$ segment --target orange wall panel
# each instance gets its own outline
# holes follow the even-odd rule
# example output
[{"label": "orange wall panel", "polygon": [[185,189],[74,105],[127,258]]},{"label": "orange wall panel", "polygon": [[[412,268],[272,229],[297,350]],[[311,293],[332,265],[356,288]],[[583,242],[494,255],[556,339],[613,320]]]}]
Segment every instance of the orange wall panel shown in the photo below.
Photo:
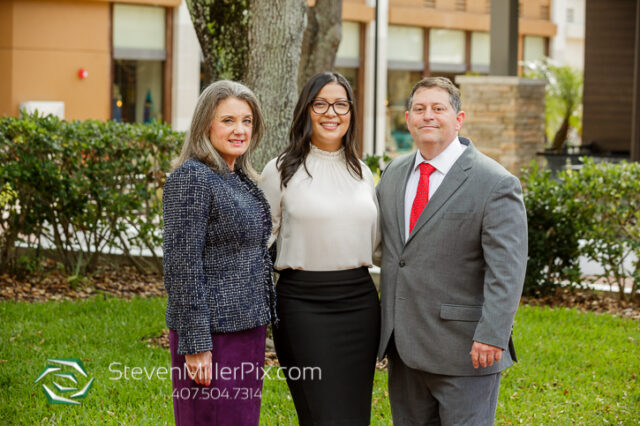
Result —
[{"label": "orange wall panel", "polygon": [[11,87],[12,79],[12,51],[11,49],[13,37],[12,33],[13,29],[13,2],[5,1],[0,0],[0,116],[11,115],[12,93]]},{"label": "orange wall panel", "polygon": [[375,20],[375,8],[368,6],[364,4],[353,2],[343,2],[342,9],[342,19],[345,21],[366,22],[370,22]]},{"label": "orange wall panel", "polygon": [[[65,119],[69,120],[80,119],[91,119],[107,120],[110,115],[109,101],[110,97],[109,87],[110,79],[110,58],[102,54],[77,52],[45,51],[37,51],[22,50],[14,52],[13,71],[13,89],[14,95],[12,115],[18,115],[20,102],[29,101],[65,101]],[[87,78],[83,80],[78,77],[79,68],[86,68],[89,74]]]},{"label": "orange wall panel", "polygon": [[483,15],[460,13],[453,13],[426,8],[419,9],[404,7],[391,7],[389,10],[389,24],[396,25],[407,25],[423,27],[443,28],[476,31],[488,31],[489,27],[490,19],[489,15]]},{"label": "orange wall panel", "polygon": [[12,2],[0,0],[0,49],[6,48],[10,48],[12,46],[13,36],[12,32],[13,30],[13,4]]},{"label": "orange wall panel", "polygon": [[17,49],[52,49],[94,51],[109,53],[110,49],[110,5],[106,3],[55,1],[57,2],[29,0],[14,3],[14,35],[13,46]]},{"label": "orange wall panel", "polygon": [[0,48],[0,116],[16,115],[12,113],[12,59],[11,50]]},{"label": "orange wall panel", "polygon": [[183,0],[85,0],[89,2],[100,3],[123,3],[130,4],[147,5],[154,6],[175,7],[179,6]]},{"label": "orange wall panel", "polygon": [[[110,118],[111,47],[110,32],[111,5],[106,2],[84,1],[10,0],[0,0],[1,7],[7,10],[6,3],[11,5],[8,15],[3,14],[0,23],[5,19],[12,26],[11,39],[6,49],[0,48],[0,115],[18,115],[20,103],[27,101],[63,101],[65,105],[65,118],[69,120],[91,118],[105,120]],[[83,80],[78,77],[78,71],[81,67],[89,71],[89,77]]]}]

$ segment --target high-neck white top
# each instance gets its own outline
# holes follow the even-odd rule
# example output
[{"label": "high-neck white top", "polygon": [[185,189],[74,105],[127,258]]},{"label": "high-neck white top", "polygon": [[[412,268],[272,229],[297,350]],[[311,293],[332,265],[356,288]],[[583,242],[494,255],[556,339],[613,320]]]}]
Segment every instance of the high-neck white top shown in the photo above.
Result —
[{"label": "high-neck white top", "polygon": [[287,268],[314,271],[344,270],[372,265],[372,256],[379,239],[377,204],[372,173],[366,165],[361,162],[363,179],[353,176],[347,169],[344,148],[334,152],[326,152],[312,145],[306,160],[306,165],[311,177],[307,173],[304,166],[300,166],[285,188],[281,188],[280,172],[276,167],[276,159],[271,160],[265,167],[258,183],[270,204],[273,223],[271,243],[277,238],[277,256],[274,267],[279,270]]}]

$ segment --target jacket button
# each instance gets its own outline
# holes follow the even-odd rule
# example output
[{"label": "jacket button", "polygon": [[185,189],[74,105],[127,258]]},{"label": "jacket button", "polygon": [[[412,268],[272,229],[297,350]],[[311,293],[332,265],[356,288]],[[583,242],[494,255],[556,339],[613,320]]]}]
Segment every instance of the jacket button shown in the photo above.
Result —
[{"label": "jacket button", "polygon": [[404,260],[400,260],[399,262],[399,266],[401,267],[404,267],[406,265]]}]

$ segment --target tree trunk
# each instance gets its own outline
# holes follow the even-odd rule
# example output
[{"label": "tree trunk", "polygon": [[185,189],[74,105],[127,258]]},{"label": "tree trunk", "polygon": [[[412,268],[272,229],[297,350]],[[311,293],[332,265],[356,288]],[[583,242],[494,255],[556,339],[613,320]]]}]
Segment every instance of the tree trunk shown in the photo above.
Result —
[{"label": "tree trunk", "polygon": [[204,56],[205,78],[207,84],[219,79],[242,80],[246,71],[247,43],[247,0],[187,0],[187,4],[194,27]]},{"label": "tree trunk", "polygon": [[213,0],[187,0],[187,4],[193,24],[196,33],[203,53],[206,78],[212,81],[215,79],[216,57],[213,53],[213,38],[211,34],[208,30],[208,24],[211,20],[211,15],[210,11],[213,6]]},{"label": "tree trunk", "polygon": [[268,161],[278,155],[288,143],[288,132],[298,95],[297,86],[299,62],[303,35],[306,24],[306,15],[307,9],[306,0],[251,0],[249,7],[249,24],[248,29],[249,53],[245,83],[256,93],[265,117],[266,133],[260,146],[254,154],[253,163],[257,170],[261,170]]},{"label": "tree trunk", "polygon": [[564,118],[562,123],[560,127],[557,131],[555,135],[552,143],[552,147],[555,152],[561,153],[565,147],[565,142],[567,138],[569,129],[569,123],[570,115]]},{"label": "tree trunk", "polygon": [[334,70],[336,55],[341,39],[342,21],[342,0],[317,0],[315,6],[308,8],[308,23],[304,35],[299,66],[298,87],[299,92],[306,82],[317,73]]}]

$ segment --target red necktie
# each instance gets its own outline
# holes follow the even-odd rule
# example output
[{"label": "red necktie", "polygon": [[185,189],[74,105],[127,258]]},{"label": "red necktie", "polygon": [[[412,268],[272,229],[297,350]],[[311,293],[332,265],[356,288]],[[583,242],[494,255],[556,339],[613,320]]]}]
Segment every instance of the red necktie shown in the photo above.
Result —
[{"label": "red necktie", "polygon": [[428,202],[429,196],[429,177],[436,169],[430,164],[424,162],[419,165],[420,169],[420,176],[416,194],[411,208],[409,233],[411,233],[418,219]]}]

